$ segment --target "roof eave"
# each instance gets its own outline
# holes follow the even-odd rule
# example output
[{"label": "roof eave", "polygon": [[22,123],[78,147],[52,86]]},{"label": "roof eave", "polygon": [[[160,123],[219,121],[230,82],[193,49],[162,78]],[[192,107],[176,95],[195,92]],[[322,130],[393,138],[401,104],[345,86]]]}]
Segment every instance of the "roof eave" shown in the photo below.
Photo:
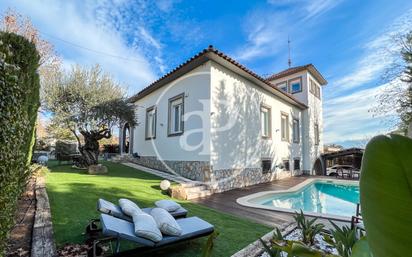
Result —
[{"label": "roof eave", "polygon": [[247,72],[231,62],[212,52],[208,52],[208,57],[215,62],[229,69],[245,78],[254,83],[285,101],[303,110],[308,108],[308,106],[301,102],[296,99],[291,95],[284,93],[274,86],[269,82],[262,78],[259,78],[257,74]]}]

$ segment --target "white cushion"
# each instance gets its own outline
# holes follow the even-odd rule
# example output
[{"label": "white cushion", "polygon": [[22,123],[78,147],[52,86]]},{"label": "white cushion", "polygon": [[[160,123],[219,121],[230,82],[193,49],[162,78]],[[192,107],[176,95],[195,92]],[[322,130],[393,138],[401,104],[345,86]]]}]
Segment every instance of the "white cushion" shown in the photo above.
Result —
[{"label": "white cushion", "polygon": [[151,215],[154,219],[158,227],[163,234],[168,235],[174,236],[178,236],[182,234],[182,230],[178,223],[176,221],[169,212],[163,209],[159,208],[153,208],[150,213]]},{"label": "white cushion", "polygon": [[157,225],[153,217],[148,214],[141,212],[143,213],[136,213],[132,216],[134,224],[134,230],[136,235],[143,238],[148,239],[154,242],[158,242],[162,240],[162,234]]},{"label": "white cushion", "polygon": [[143,212],[135,203],[127,199],[121,198],[123,199],[119,199],[118,203],[123,213],[127,215],[132,217],[135,214],[139,214]]},{"label": "white cushion", "polygon": [[165,200],[160,200],[155,202],[155,205],[160,208],[167,210],[169,212],[173,212],[177,210],[181,207],[180,204],[177,203],[171,200],[169,200],[163,199]]}]

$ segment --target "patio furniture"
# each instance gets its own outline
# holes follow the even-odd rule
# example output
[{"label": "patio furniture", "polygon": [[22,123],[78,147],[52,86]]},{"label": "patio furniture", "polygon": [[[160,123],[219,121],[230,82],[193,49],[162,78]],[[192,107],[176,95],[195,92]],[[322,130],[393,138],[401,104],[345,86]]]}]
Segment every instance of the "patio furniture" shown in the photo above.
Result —
[{"label": "patio furniture", "polygon": [[347,177],[345,178],[350,178],[351,176],[351,172],[347,170],[342,167],[338,167],[336,170],[336,175],[337,179],[339,177],[343,178]]},{"label": "patio furniture", "polygon": [[355,216],[352,216],[351,221],[351,229],[354,229],[354,227],[356,231],[356,235],[360,238],[366,232],[363,221],[361,213],[361,208],[359,203],[358,203],[356,208],[356,212]]},{"label": "patio furniture", "polygon": [[[110,242],[115,242],[114,254],[111,256],[135,256],[136,254],[152,250],[157,250],[163,247],[173,245],[179,242],[187,241],[212,234],[214,231],[214,226],[207,222],[197,217],[182,218],[176,220],[182,230],[182,234],[179,236],[170,236],[164,235],[161,241],[155,242],[135,235],[134,228],[134,223],[105,214],[101,214],[100,218],[102,225],[102,234],[106,237],[99,239],[93,240],[93,247],[89,250],[88,255],[94,257],[98,256],[101,251],[100,244]],[[138,247],[134,249],[120,252],[120,240],[126,240],[138,244]]]},{"label": "patio furniture", "polygon": [[354,179],[359,179],[360,177],[360,171],[358,170],[352,169],[351,174],[351,178]]},{"label": "patio furniture", "polygon": [[[133,222],[130,216],[124,214],[119,206],[113,203],[103,199],[99,199],[97,202],[97,209],[100,213],[109,215],[126,221]],[[102,220],[98,219],[92,219],[86,227],[85,231],[86,237],[86,243],[89,243],[101,236],[102,228],[100,224]],[[187,216],[188,211],[181,206],[177,211],[169,212],[175,219],[184,218]],[[156,207],[149,207],[147,208],[142,208],[142,211],[150,215],[151,210]]]}]

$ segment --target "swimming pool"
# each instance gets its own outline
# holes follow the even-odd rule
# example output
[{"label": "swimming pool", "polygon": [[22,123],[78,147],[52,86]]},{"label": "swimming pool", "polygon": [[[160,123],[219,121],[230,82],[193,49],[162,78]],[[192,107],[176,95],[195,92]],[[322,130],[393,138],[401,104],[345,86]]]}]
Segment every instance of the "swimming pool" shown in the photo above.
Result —
[{"label": "swimming pool", "polygon": [[292,212],[302,210],[307,214],[321,217],[342,219],[346,220],[356,213],[356,205],[359,201],[359,187],[358,182],[352,181],[333,180],[327,179],[308,179],[308,180],[288,190],[261,192],[237,199],[237,202],[242,205],[264,209],[268,209],[281,211]]}]

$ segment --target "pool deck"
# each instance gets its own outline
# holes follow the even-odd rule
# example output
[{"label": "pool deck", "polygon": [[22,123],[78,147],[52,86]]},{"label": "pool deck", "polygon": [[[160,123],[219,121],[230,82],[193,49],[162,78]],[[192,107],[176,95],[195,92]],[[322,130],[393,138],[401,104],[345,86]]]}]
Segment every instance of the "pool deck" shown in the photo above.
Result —
[{"label": "pool deck", "polygon": [[[236,199],[255,193],[263,191],[280,190],[286,190],[304,181],[309,178],[315,178],[319,176],[300,176],[298,177],[293,177],[261,184],[245,187],[211,195],[212,196],[190,200],[192,201],[223,212],[232,214],[236,216],[249,219],[261,224],[263,224],[271,227],[282,226],[293,221],[293,214],[278,211],[253,208],[240,205],[236,202]],[[319,219],[319,222],[329,225],[329,222],[325,219]],[[335,222],[342,225],[343,225],[343,222]]]}]

